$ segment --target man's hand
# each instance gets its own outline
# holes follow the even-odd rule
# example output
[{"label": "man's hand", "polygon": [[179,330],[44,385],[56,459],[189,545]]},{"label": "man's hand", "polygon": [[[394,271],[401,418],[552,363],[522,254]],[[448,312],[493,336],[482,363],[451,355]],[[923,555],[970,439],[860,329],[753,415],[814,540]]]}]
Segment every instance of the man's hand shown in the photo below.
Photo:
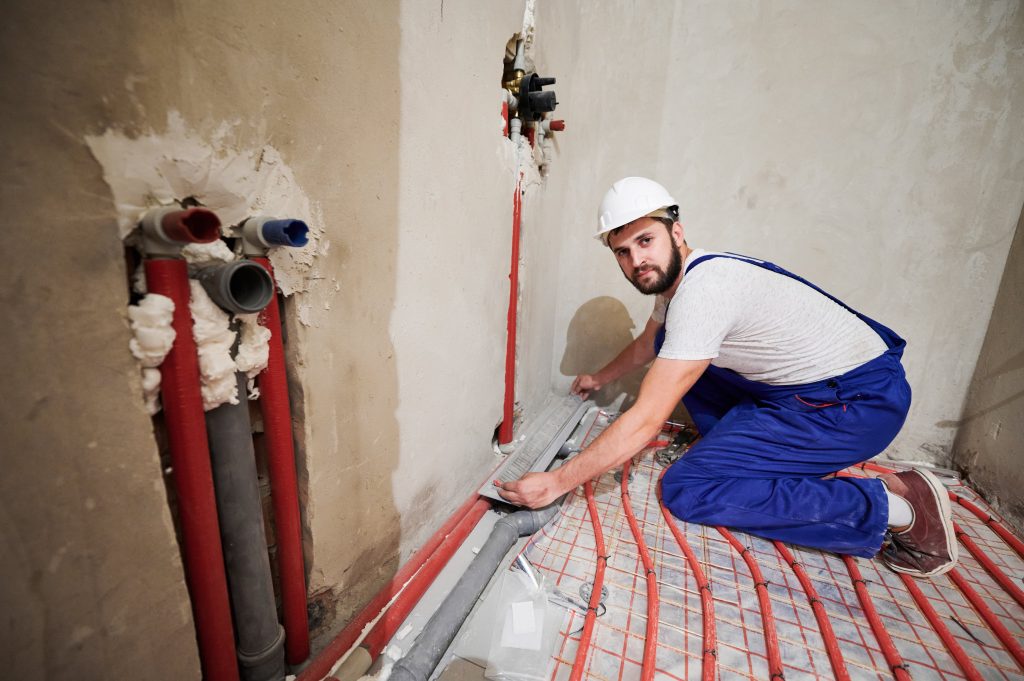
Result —
[{"label": "man's hand", "polygon": [[498,489],[499,495],[512,503],[534,509],[546,506],[562,495],[566,491],[559,487],[558,478],[554,472],[532,472],[517,480],[505,483],[495,480],[494,484]]},{"label": "man's hand", "polygon": [[571,393],[578,396],[583,399],[586,399],[592,391],[600,390],[604,385],[598,382],[593,375],[583,374],[576,377],[571,388]]}]

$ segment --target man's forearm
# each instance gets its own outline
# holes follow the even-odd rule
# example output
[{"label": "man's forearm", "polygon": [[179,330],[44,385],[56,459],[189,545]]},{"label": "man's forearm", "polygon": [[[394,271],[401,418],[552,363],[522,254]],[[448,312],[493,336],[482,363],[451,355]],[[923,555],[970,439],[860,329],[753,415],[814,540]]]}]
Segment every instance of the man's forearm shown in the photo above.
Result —
[{"label": "man's forearm", "polygon": [[634,410],[627,410],[616,420],[588,447],[555,471],[560,482],[559,486],[568,491],[587,481],[624,462],[642,449],[660,429],[661,421],[642,414],[634,414]]}]

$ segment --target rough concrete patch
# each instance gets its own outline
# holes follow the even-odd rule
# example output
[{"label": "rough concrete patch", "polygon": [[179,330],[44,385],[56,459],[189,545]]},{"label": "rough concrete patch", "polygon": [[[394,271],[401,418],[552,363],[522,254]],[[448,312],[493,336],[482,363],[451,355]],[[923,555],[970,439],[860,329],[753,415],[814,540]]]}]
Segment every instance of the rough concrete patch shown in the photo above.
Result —
[{"label": "rough concrete patch", "polygon": [[[284,161],[279,151],[270,145],[248,149],[233,147],[228,141],[237,123],[222,122],[206,137],[190,128],[179,113],[171,111],[168,115],[166,130],[130,137],[122,131],[110,128],[100,135],[86,135],[85,142],[103,169],[104,178],[113,193],[120,235],[123,239],[133,230],[141,214],[148,208],[192,196],[217,213],[225,226],[235,225],[254,214],[301,219],[310,226],[309,244],[303,249],[275,249],[271,256],[278,284],[285,295],[314,290],[317,281],[316,258],[328,252],[329,243],[324,234],[324,224],[320,206],[312,202],[299,185],[292,170]],[[326,287],[323,294],[329,296],[334,294]]]}]

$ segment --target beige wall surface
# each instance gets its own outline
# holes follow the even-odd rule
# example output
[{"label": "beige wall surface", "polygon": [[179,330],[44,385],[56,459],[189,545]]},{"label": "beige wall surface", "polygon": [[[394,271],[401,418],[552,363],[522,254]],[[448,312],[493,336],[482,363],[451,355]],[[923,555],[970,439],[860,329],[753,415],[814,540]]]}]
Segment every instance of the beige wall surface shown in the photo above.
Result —
[{"label": "beige wall surface", "polygon": [[[751,7],[715,2],[539,2],[533,58],[542,74],[557,76],[558,113],[569,126],[556,142],[546,180],[499,133],[501,57],[524,18],[518,3],[402,2],[289,4],[185,1],[155,3],[14,3],[2,28],[2,190],[10,232],[27,236],[0,274],[5,299],[2,368],[11,390],[0,411],[4,442],[0,483],[5,671],[17,678],[118,678],[147,670],[147,678],[187,679],[199,674],[189,605],[150,420],[143,408],[138,369],[128,353],[127,284],[119,230],[128,209],[119,190],[134,170],[101,150],[144,149],[154,154],[153,177],[187,166],[209,189],[217,184],[203,172],[267,178],[245,164],[277,163],[282,192],[296,196],[319,241],[287,306],[287,338],[311,590],[318,593],[317,648],[375,592],[495,465],[490,436],[501,417],[512,202],[518,167],[524,170],[523,249],[517,393],[525,417],[578,373],[599,367],[642,327],[651,306],[620,277],[609,254],[591,239],[597,203],[611,181],[629,173],[655,176],[679,194],[692,245],[752,252],[791,267],[904,333],[917,402],[897,453],[906,458],[941,457],[949,447],[1024,195],[1021,72],[1022,15],[1011,2],[974,5],[768,3]],[[213,189],[198,197],[216,210],[242,210]],[[636,389],[636,378],[608,388],[603,401]]]},{"label": "beige wall surface", "polygon": [[1024,531],[1024,469],[1022,465],[1021,444],[1024,439],[1024,335],[1024,212],[1022,211],[993,310],[991,319],[969,392],[964,412],[957,424],[959,428],[954,447],[954,463],[973,486],[984,494],[1020,531]]},{"label": "beige wall surface", "polygon": [[[568,129],[560,141],[559,170],[549,177],[547,224],[565,234],[558,283],[557,332],[554,364],[557,388],[565,389],[582,362],[596,371],[631,324],[638,333],[652,308],[622,277],[608,253],[591,239],[597,206],[605,190],[617,178],[638,173],[659,179],[678,198],[690,246],[745,253],[772,260],[810,279],[859,310],[893,327],[909,341],[905,361],[915,397],[906,426],[887,454],[909,460],[946,462],[1024,195],[1024,13],[1019,2],[963,3],[676,2],[540,3],[537,27],[558,37],[538,43],[542,60],[561,77],[559,94]],[[583,340],[574,339],[573,328],[593,329]]]}]

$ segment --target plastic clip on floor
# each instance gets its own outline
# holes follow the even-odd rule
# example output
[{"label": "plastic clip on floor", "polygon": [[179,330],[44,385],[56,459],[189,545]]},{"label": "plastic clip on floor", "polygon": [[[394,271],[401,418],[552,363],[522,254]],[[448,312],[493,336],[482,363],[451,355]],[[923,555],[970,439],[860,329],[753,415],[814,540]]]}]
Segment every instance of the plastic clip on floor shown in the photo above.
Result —
[{"label": "plastic clip on floor", "polygon": [[[586,604],[599,565],[596,528],[603,537],[603,585],[607,595],[597,608],[568,608],[554,648],[550,679],[786,679],[1024,679],[1024,591],[1024,544],[1008,533],[974,491],[950,479],[953,508],[962,547],[958,569],[931,580],[904,579],[875,560],[845,558],[799,547],[789,547],[737,532],[685,523],[663,513],[656,490],[663,467],[655,461],[653,445],[632,460],[631,479],[623,486],[610,471],[566,500],[561,517],[528,543],[523,552],[557,590]],[[843,474],[872,475],[883,469],[869,465]],[[586,437],[592,440],[608,421],[599,418]],[[592,490],[593,519],[586,494]],[[580,655],[581,637],[590,640]],[[671,442],[671,432],[659,446]],[[632,524],[624,500],[635,519]]]}]

